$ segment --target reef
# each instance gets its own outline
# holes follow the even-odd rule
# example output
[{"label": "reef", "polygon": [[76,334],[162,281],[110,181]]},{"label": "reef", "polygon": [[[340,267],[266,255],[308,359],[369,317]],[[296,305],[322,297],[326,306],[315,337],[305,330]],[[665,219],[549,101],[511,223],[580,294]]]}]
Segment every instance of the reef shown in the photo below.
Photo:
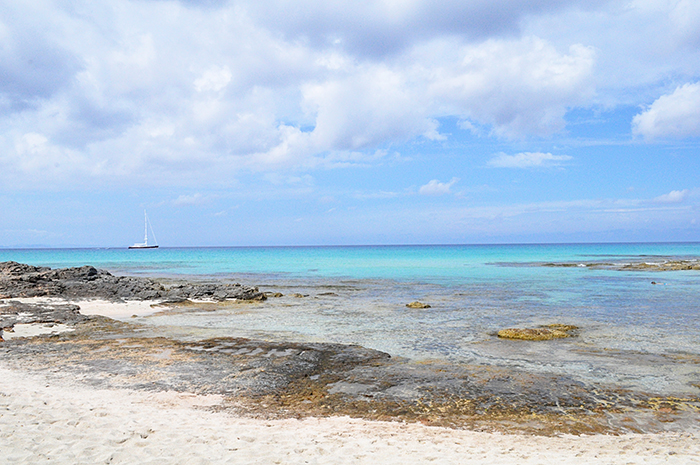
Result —
[{"label": "reef", "polygon": [[644,260],[641,259],[628,262],[622,262],[618,263],[598,261],[590,262],[558,262],[536,263],[535,265],[547,267],[575,267],[595,269],[610,269],[622,271],[677,271],[700,270],[700,259],[677,259],[666,257],[654,257],[654,261]]}]

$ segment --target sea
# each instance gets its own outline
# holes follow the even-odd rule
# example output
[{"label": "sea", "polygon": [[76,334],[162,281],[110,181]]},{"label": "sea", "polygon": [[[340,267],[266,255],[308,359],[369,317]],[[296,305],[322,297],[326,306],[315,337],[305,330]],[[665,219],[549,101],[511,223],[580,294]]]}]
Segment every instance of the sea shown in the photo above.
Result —
[{"label": "sea", "polygon": [[[120,275],[147,276],[165,280],[224,281],[256,286],[263,292],[283,294],[261,302],[223,307],[218,310],[189,307],[181,311],[163,312],[137,319],[151,334],[191,340],[224,336],[298,342],[327,342],[363,345],[417,363],[441,362],[461,365],[494,366],[570,377],[590,385],[602,384],[660,395],[700,395],[700,271],[629,271],[621,269],[627,263],[656,263],[671,259],[700,259],[700,243],[608,243],[604,244],[550,244],[277,247],[162,248],[137,250],[122,248],[63,249],[0,249],[0,261],[13,261],[56,268],[89,265]],[[507,328],[534,328],[550,324],[576,325],[579,329],[576,337],[540,342],[499,339],[497,331]],[[431,306],[416,310],[405,305],[415,300]]]}]

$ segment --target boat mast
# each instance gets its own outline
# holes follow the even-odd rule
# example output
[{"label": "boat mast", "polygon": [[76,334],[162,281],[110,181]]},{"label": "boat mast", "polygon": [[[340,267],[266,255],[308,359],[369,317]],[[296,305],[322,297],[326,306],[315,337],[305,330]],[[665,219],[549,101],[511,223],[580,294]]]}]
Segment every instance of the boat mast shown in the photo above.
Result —
[{"label": "boat mast", "polygon": [[145,230],[144,241],[144,245],[147,245],[148,243],[147,237],[148,223],[147,215],[145,210],[144,209],[145,225]]}]

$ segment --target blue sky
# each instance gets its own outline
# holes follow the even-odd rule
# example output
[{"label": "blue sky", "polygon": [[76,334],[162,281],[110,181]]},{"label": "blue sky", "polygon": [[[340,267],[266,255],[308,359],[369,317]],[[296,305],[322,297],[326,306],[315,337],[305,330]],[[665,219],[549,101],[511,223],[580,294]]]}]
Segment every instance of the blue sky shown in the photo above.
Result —
[{"label": "blue sky", "polygon": [[471,243],[627,241],[699,241],[700,233],[700,2],[689,0],[580,1],[576,0],[447,0],[437,4],[423,0],[344,1],[223,0],[53,1],[0,1],[0,246],[126,246],[141,239],[143,209],[147,210],[161,246]]}]

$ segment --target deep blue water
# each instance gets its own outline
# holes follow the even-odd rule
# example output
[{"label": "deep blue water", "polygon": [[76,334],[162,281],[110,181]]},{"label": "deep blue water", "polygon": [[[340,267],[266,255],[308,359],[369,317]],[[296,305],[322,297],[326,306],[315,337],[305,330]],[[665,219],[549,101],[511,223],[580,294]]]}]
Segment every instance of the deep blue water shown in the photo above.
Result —
[{"label": "deep blue water", "polygon": [[[700,271],[626,271],[580,267],[543,267],[536,264],[552,262],[601,262],[621,264],[637,261],[655,262],[667,258],[700,258],[700,243],[677,244],[582,244],[421,246],[196,248],[163,248],[152,250],[105,249],[63,249],[19,250],[0,249],[0,259],[53,267],[79,266],[89,264],[119,274],[230,280],[260,286],[261,290],[282,292],[285,297],[234,309],[213,312],[193,311],[156,315],[141,319],[156,333],[179,337],[240,336],[293,340],[356,343],[416,360],[437,359],[456,363],[491,364],[529,370],[563,373],[591,382],[611,382],[626,387],[657,392],[700,392]],[[535,343],[499,340],[494,333],[506,327],[529,327],[552,323],[574,324],[582,328],[579,338]],[[431,309],[413,310],[404,306],[413,299],[430,303]],[[291,298],[292,293],[306,294],[306,298]]]}]

